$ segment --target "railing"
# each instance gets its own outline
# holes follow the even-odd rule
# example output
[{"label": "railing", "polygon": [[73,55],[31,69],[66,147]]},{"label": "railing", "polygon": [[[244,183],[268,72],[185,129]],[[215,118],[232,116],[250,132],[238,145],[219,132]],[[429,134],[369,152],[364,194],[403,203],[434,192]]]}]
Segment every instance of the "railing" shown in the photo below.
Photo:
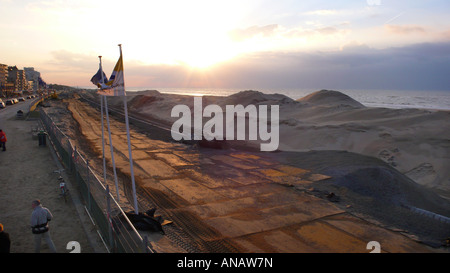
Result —
[{"label": "railing", "polygon": [[91,168],[88,162],[76,149],[69,138],[59,129],[45,111],[41,110],[40,117],[50,140],[53,144],[68,174],[76,179],[79,191],[85,202],[86,209],[95,223],[109,252],[130,253],[154,252],[146,237],[143,239],[134,227],[120,206],[109,191],[109,186],[105,186]]},{"label": "railing", "polygon": [[30,105],[29,108],[29,112],[35,111],[36,108],[38,104],[42,101],[43,101],[43,98],[37,98],[39,99],[35,99]]}]

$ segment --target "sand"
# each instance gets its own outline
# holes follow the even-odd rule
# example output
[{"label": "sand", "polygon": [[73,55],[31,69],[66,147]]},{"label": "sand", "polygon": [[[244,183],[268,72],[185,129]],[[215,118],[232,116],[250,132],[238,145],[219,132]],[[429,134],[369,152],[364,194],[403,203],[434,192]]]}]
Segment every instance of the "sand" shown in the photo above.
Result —
[{"label": "sand", "polygon": [[[326,92],[317,92],[312,96],[301,99],[297,102],[304,103],[300,110],[285,111],[285,118],[290,121],[294,120],[294,124],[285,124],[282,135],[283,150],[295,151],[304,150],[343,150],[379,158],[418,183],[447,193],[450,189],[450,171],[446,166],[450,166],[450,147],[449,143],[450,135],[450,112],[413,109],[402,109],[370,108],[359,105],[355,101],[346,99]],[[330,97],[334,97],[340,104],[324,104],[316,97]],[[293,131],[297,139],[292,139]]]},{"label": "sand", "polygon": [[[395,109],[366,107],[350,97],[338,91],[321,90],[295,101],[290,98],[280,94],[266,94],[256,91],[245,91],[226,97],[203,96],[203,107],[209,104],[216,104],[224,108],[225,105],[249,104],[260,105],[280,105],[280,151],[301,152],[319,150],[332,150],[352,152],[381,159],[417,183],[440,192],[444,197],[450,197],[450,133],[450,111],[415,109]],[[169,128],[177,118],[170,117],[171,110],[175,105],[184,104],[193,109],[193,98],[185,95],[164,94],[154,91],[128,92],[127,98],[130,112],[159,122]],[[122,100],[115,98],[109,98],[110,104],[120,108],[123,104]],[[248,143],[258,148],[259,142]]]}]

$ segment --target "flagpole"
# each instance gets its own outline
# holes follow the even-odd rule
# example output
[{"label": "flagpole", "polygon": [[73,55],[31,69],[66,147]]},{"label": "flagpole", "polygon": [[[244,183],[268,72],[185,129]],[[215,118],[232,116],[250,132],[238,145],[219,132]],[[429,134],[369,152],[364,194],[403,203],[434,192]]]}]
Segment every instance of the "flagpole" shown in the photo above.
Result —
[{"label": "flagpole", "polygon": [[[128,145],[129,158],[130,164],[130,168],[132,183],[132,187],[134,202],[135,214],[139,214],[136,194],[136,190],[134,173],[133,166],[132,152],[131,148],[130,137],[129,123],[127,105],[126,95],[125,88],[125,80],[123,86],[124,90],[124,94],[123,98],[124,102],[124,107],[126,126]],[[123,45],[119,44],[120,52],[120,56],[122,57],[122,61],[123,63],[122,50],[121,46]],[[122,66],[123,72],[124,70]],[[125,78],[123,75],[123,79]]]},{"label": "flagpole", "polygon": [[103,166],[103,177],[105,185],[106,185],[106,166],[105,153],[105,149],[104,132],[104,121],[103,108],[104,110],[103,103],[103,97],[104,96],[100,95],[101,107],[101,118],[102,136],[102,148]]},{"label": "flagpole", "polygon": [[[103,108],[104,110],[103,103],[103,97],[104,96],[100,95],[101,107],[101,118],[102,136],[102,148],[103,166],[103,175],[105,186],[106,184],[106,169],[105,150],[104,131],[104,121]],[[104,84],[104,79],[102,71],[102,65],[101,60],[102,56],[99,56],[101,71],[102,84],[103,82]]]},{"label": "flagpole", "polygon": [[107,123],[109,138],[109,143],[111,154],[112,161],[113,167],[114,177],[117,194],[118,202],[120,201],[119,195],[118,182],[117,174],[116,169],[114,155],[113,146],[112,142],[110,126],[108,109],[107,100],[106,96],[102,96],[104,100],[105,108]]},{"label": "flagpole", "polygon": [[[104,119],[103,108],[104,110],[103,101],[103,97],[104,96],[100,95],[101,107],[101,118],[102,136],[102,150],[103,168],[103,174],[104,184],[106,185],[107,182],[106,177],[106,167],[105,150],[104,131]],[[100,63],[101,81],[102,79],[101,83],[104,83],[104,79],[103,75],[102,64],[101,60],[102,56],[99,56]]]},{"label": "flagpole", "polygon": [[[119,191],[117,174],[116,169],[112,142],[110,126],[108,109],[106,96],[100,95],[102,101],[101,105],[103,105],[103,98],[104,100],[105,109],[106,113],[107,123],[109,139],[109,144],[111,153],[111,157],[113,166],[114,178],[116,189],[117,197],[117,201],[120,202],[120,196]],[[103,121],[104,123],[103,116],[103,108],[101,113],[102,123],[102,139],[103,157],[104,177],[104,181],[106,185],[106,165],[104,153],[105,148],[104,147],[104,139],[103,135],[104,129]],[[101,84],[105,83],[104,82],[104,78],[103,74],[101,58],[103,56],[99,56],[100,62],[100,72],[102,80]]]}]

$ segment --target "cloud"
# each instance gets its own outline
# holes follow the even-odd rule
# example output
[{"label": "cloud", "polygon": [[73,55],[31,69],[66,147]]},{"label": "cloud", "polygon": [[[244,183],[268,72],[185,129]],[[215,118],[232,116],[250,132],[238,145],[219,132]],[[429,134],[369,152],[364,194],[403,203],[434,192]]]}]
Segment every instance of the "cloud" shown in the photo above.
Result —
[{"label": "cloud", "polygon": [[334,27],[323,27],[325,28],[320,28],[315,30],[321,34],[328,35],[329,35],[337,33],[339,31]]},{"label": "cloud", "polygon": [[88,54],[84,54],[76,53],[70,51],[64,50],[58,50],[50,52],[52,59],[48,61],[48,63],[53,71],[69,71],[76,72],[90,70],[98,68],[98,56]]},{"label": "cloud", "polygon": [[335,10],[331,10],[326,9],[322,10],[319,10],[311,11],[303,13],[305,15],[333,15],[337,14],[337,11]]},{"label": "cloud", "polygon": [[448,30],[441,31],[439,34],[439,35],[441,39],[450,40],[450,29],[446,29]]},{"label": "cloud", "polygon": [[426,31],[423,27],[415,25],[392,25],[388,24],[384,26],[386,30],[390,33],[397,34],[406,35],[410,34],[414,34],[419,33],[417,34],[422,34],[426,33]]},{"label": "cloud", "polygon": [[368,45],[363,43],[360,43],[356,41],[351,41],[341,46],[340,49],[342,51],[348,51],[356,53],[359,52],[366,52],[370,49]]},{"label": "cloud", "polygon": [[306,37],[311,38],[315,36],[322,36],[341,35],[345,35],[349,33],[351,31],[348,29],[341,29],[331,26],[327,26],[329,27],[322,27],[309,29],[299,28],[289,30],[283,33],[284,36],[293,38],[298,37]]},{"label": "cloud", "polygon": [[378,89],[397,90],[401,89],[412,90],[449,90],[450,80],[447,74],[450,69],[450,43],[427,43],[401,47],[395,47],[384,49],[375,49],[362,44],[345,47],[343,51],[315,52],[275,52],[255,53],[244,56],[236,62],[230,63],[215,71],[216,75],[232,85],[228,87],[265,88],[277,89],[282,88],[303,88]]},{"label": "cloud", "polygon": [[228,33],[230,37],[233,41],[241,41],[252,38],[256,36],[270,37],[271,36],[275,35],[277,30],[280,26],[277,24],[269,24],[271,25],[261,26],[254,26],[244,29],[236,29],[232,30]]}]

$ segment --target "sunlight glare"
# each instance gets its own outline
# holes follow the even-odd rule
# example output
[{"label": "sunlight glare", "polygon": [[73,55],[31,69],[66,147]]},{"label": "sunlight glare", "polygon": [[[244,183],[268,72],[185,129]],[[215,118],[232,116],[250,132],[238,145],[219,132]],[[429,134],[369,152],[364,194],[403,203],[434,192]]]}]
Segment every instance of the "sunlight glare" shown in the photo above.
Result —
[{"label": "sunlight glare", "polygon": [[130,56],[147,63],[182,64],[195,68],[206,68],[218,63],[229,60],[239,53],[236,46],[230,39],[228,33],[237,23],[243,11],[235,11],[235,5],[220,4],[204,1],[201,8],[193,8],[189,2],[178,2],[178,8],[174,10],[172,5],[158,3],[158,9],[162,11],[167,10],[171,12],[153,13],[149,14],[143,11],[153,10],[155,4],[148,4],[148,7],[144,8],[133,18],[126,18],[134,21],[138,25],[148,25],[143,34],[132,31],[122,32],[127,39],[141,56]]}]

